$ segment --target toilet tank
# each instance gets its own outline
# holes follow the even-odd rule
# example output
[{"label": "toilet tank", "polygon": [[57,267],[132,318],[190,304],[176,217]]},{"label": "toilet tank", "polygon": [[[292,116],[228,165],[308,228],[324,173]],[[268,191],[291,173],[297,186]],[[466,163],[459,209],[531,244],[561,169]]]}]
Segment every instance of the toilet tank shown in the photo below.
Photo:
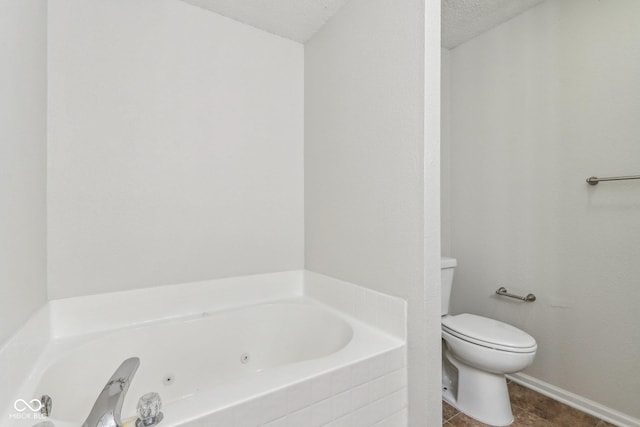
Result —
[{"label": "toilet tank", "polygon": [[441,315],[445,315],[449,313],[450,298],[451,294],[453,277],[455,268],[457,264],[456,259],[448,257],[441,257]]}]

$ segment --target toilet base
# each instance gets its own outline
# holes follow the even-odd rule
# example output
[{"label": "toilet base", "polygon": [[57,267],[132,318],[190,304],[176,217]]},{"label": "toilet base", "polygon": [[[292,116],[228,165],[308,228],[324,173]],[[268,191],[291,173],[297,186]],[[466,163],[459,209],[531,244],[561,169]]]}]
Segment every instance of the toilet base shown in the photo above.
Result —
[{"label": "toilet base", "polygon": [[460,361],[451,354],[449,350],[445,350],[446,359],[445,363],[451,363],[457,372],[457,379],[451,379],[451,367],[443,370],[443,399],[448,403],[467,415],[483,423],[495,426],[507,426],[513,423],[514,418],[512,413],[506,379],[503,374],[497,374],[479,370]]}]

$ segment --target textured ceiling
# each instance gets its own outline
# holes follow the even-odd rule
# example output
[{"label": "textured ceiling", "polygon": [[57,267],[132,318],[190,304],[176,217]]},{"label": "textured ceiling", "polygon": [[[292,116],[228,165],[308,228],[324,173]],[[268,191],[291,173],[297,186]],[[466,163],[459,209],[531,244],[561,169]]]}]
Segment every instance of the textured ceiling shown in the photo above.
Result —
[{"label": "textured ceiling", "polygon": [[452,48],[512,18],[545,0],[442,0],[442,47]]},{"label": "textured ceiling", "polygon": [[277,35],[303,43],[310,39],[348,0],[182,0],[188,3],[207,9],[219,14]]}]

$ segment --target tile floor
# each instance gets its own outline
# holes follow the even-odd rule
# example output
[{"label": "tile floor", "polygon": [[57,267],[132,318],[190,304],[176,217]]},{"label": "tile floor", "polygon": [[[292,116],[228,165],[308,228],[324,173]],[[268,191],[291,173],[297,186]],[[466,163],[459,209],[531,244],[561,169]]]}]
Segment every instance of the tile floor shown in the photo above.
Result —
[{"label": "tile floor", "polygon": [[[515,420],[511,427],[613,427],[613,425],[561,403],[515,383],[509,380],[508,386]],[[450,427],[486,427],[487,425],[477,421],[461,413],[443,401],[443,426]]]}]

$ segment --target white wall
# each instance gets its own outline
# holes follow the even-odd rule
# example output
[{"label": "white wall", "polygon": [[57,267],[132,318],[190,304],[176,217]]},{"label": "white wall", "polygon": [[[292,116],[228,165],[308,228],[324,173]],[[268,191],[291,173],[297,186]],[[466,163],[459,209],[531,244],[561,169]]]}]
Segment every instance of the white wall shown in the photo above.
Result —
[{"label": "white wall", "polygon": [[[452,254],[460,260],[454,281],[453,312],[472,312],[506,321],[526,330],[536,338],[540,347],[535,362],[525,373],[635,417],[640,417],[640,375],[636,374],[640,361],[640,329],[638,325],[638,302],[640,298],[640,184],[636,181],[587,185],[584,180],[592,175],[640,174],[640,71],[640,2],[633,0],[567,0],[547,2],[452,50],[451,184]],[[539,299],[533,304],[524,304],[495,297],[493,293],[501,285],[515,293],[535,293]]]},{"label": "white wall", "polygon": [[303,268],[303,46],[176,0],[123,0],[103,1],[69,0],[49,2],[49,196],[49,294],[54,298],[223,277]]},{"label": "white wall", "polygon": [[422,278],[423,250],[420,237],[422,233],[423,119],[423,55],[417,1],[404,1],[395,6],[382,1],[369,2],[352,0],[305,45],[305,262],[307,268],[390,294],[406,297],[409,284]]},{"label": "white wall", "polygon": [[[424,144],[425,78],[424,3],[417,0],[390,2],[382,0],[350,0],[305,46],[305,264],[307,269],[383,292],[409,299],[409,409],[410,425],[440,425],[440,368],[438,363],[427,365],[427,360],[436,353],[439,362],[439,347],[426,345],[439,342],[439,316],[426,313],[425,290],[438,289],[437,282],[424,283],[425,273]],[[436,237],[430,234],[430,243],[439,251],[439,226],[434,225]],[[437,75],[439,71],[439,47],[436,43],[436,54],[431,57]],[[439,215],[438,180],[436,176],[434,210]],[[430,126],[438,133],[439,117]],[[434,87],[437,92],[440,78],[436,75]],[[437,137],[428,143],[438,148]],[[438,93],[431,98],[439,102]]]},{"label": "white wall", "polygon": [[46,86],[47,54],[46,50],[47,14],[47,2],[43,0],[0,0],[0,98],[0,345],[23,323],[29,315],[46,301],[46,268],[45,264],[46,236]]},{"label": "white wall", "polygon": [[450,111],[451,107],[451,55],[449,49],[441,48],[441,150],[441,242],[442,256],[451,256],[451,217],[450,194],[451,167],[450,152],[451,115]]},{"label": "white wall", "polygon": [[409,289],[409,370],[414,375],[410,382],[412,394],[410,401],[410,425],[416,427],[442,425],[442,399],[441,318],[441,271],[440,267],[441,247],[441,197],[440,193],[441,163],[441,55],[440,51],[441,39],[441,2],[437,1],[425,1],[424,64],[424,190],[424,284]]}]

